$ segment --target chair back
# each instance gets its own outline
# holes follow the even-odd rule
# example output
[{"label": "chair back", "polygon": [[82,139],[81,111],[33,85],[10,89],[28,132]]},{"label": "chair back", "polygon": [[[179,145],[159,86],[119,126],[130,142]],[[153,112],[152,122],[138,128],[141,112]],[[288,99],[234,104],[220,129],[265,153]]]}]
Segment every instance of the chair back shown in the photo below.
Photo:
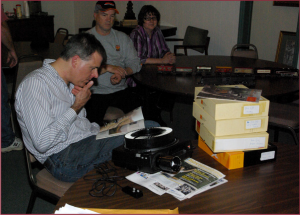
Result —
[{"label": "chair back", "polygon": [[11,99],[13,102],[15,94],[15,93],[19,85],[26,75],[35,70],[41,67],[42,67],[43,63],[43,57],[42,57],[38,55],[25,55],[20,57],[16,74],[14,78],[12,89]]},{"label": "chair back", "polygon": [[258,52],[256,46],[252,44],[237,44],[232,48],[231,52],[231,56],[240,57],[244,57],[258,59]]},{"label": "chair back", "polygon": [[54,43],[62,44],[63,45],[65,44],[65,40],[68,40],[68,30],[64,28],[59,28],[56,33],[54,41]]},{"label": "chair back", "polygon": [[[183,45],[207,45],[208,48],[208,46],[207,41],[209,44],[209,42],[208,38],[207,40],[208,30],[198,28],[190,26],[188,26],[186,30],[185,35],[183,41]],[[192,48],[192,49],[201,53],[204,53],[205,49],[203,48]]]}]

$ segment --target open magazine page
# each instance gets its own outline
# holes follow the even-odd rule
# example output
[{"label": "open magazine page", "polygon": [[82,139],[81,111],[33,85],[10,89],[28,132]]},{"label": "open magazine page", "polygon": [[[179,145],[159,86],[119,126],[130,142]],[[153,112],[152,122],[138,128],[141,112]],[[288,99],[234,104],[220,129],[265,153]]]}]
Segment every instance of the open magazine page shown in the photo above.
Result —
[{"label": "open magazine page", "polygon": [[100,131],[101,132],[115,128],[118,126],[120,126],[128,124],[132,122],[135,122],[144,119],[143,116],[142,112],[141,107],[139,107],[128,113],[122,117],[112,121],[113,122],[110,122],[104,126],[101,126]]},{"label": "open magazine page", "polygon": [[255,89],[242,88],[234,87],[223,87],[211,85],[206,85],[208,86],[204,86],[197,96],[197,99],[205,98],[218,99],[232,100],[239,101],[253,102],[257,103],[259,102],[262,91],[263,90]]},{"label": "open magazine page", "polygon": [[[207,186],[205,186],[199,189],[195,192],[193,196],[199,194],[207,190],[211,189],[227,182],[229,181],[223,178],[221,179],[220,179],[212,184]],[[187,198],[191,198],[192,196],[187,196],[189,197],[182,198],[175,196],[174,197],[181,201]]]},{"label": "open magazine page", "polygon": [[132,122],[128,124],[122,125],[124,124],[117,125],[117,127],[104,131],[98,133],[96,137],[96,139],[101,139],[109,137],[117,136],[125,134],[135,130],[141,129],[145,128],[145,124],[143,119],[141,120]]},{"label": "open magazine page", "polygon": [[145,187],[155,193],[159,195],[166,193],[173,195],[176,198],[181,201],[185,199],[189,198],[200,193],[213,188],[227,182],[227,180],[223,178],[226,176],[220,172],[201,163],[191,158],[187,158],[183,163],[181,171],[175,175],[170,173],[163,172],[159,172],[154,174],[149,174],[141,172],[137,172],[125,177],[129,180],[140,185]]}]

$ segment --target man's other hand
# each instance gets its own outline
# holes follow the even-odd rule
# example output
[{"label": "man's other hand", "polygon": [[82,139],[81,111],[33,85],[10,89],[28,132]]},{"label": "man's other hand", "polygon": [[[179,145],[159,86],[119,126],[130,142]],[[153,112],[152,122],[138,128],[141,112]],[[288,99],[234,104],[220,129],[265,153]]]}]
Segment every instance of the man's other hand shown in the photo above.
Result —
[{"label": "man's other hand", "polygon": [[122,79],[121,75],[117,74],[113,74],[110,79],[112,85],[113,84],[114,85],[120,83],[120,82]]},{"label": "man's other hand", "polygon": [[78,86],[75,86],[72,90],[72,92],[75,96],[75,101],[71,108],[74,109],[77,114],[80,112],[80,111],[84,106],[90,98],[91,97],[91,93],[90,88],[94,83],[95,82],[91,81],[82,88]]}]

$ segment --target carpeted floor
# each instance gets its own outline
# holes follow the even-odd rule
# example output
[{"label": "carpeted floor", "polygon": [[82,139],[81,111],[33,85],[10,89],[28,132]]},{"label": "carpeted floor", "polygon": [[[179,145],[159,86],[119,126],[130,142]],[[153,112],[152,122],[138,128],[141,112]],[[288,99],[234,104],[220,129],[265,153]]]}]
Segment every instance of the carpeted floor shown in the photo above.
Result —
[{"label": "carpeted floor", "polygon": [[[21,151],[15,151],[1,155],[1,171],[2,175],[1,180],[1,214],[25,214],[31,193],[31,188],[29,184],[25,160],[25,155],[23,150]],[[195,130],[195,120],[192,116],[192,105],[184,103],[176,103],[174,109],[174,120],[171,125],[170,120],[169,113],[162,111],[162,117],[169,127],[173,128],[175,136],[180,140],[197,139],[197,134]],[[37,199],[33,209],[33,213],[38,214],[49,214],[53,213],[55,205],[47,202],[37,197]],[[289,144],[294,144],[292,137],[288,133],[280,132],[279,137],[279,142],[283,142]],[[273,140],[273,131],[269,131],[271,143]]]}]

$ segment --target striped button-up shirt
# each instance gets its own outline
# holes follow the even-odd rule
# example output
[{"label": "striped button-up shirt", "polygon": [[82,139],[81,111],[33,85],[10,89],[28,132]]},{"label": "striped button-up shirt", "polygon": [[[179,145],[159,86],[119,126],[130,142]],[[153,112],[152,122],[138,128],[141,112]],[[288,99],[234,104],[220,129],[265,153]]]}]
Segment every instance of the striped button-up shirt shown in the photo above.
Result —
[{"label": "striped button-up shirt", "polygon": [[167,52],[171,52],[167,45],[165,41],[164,37],[159,27],[154,28],[151,38],[149,36],[145,31],[143,27],[138,25],[131,33],[130,36],[138,53],[138,57],[141,59],[141,63],[145,63],[148,57],[149,58],[163,58],[163,57]]},{"label": "striped button-up shirt", "polygon": [[71,92],[74,86],[73,84],[67,85],[54,68],[49,64],[55,61],[54,60],[46,59],[43,64],[43,67],[32,72],[24,78],[17,90],[16,96],[15,107],[17,114],[18,121],[20,125],[23,137],[24,144],[33,155],[43,164],[48,157],[61,151],[71,144],[98,133],[100,128],[98,124],[94,123],[90,123],[86,116],[86,112],[84,107],[77,116],[76,112],[71,107],[75,101],[75,97]]}]

